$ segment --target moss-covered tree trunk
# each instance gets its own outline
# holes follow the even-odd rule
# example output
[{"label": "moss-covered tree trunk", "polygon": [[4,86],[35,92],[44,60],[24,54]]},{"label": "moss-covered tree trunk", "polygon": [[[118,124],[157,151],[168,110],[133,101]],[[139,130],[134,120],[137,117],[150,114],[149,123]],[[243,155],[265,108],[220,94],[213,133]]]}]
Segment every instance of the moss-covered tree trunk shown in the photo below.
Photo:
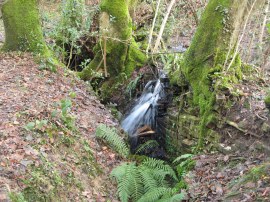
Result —
[{"label": "moss-covered tree trunk", "polygon": [[43,54],[48,54],[48,50],[44,41],[43,36],[42,29],[40,23],[39,15],[38,10],[37,0],[7,0],[2,7],[2,14],[4,23],[5,33],[5,42],[3,46],[3,51],[26,51],[38,53]]},{"label": "moss-covered tree trunk", "polygon": [[[233,61],[232,60],[239,33],[247,12],[246,12],[249,0],[210,0],[205,10],[190,47],[186,53],[184,59],[181,64],[185,75],[192,88],[193,94],[193,106],[198,106],[200,111],[199,147],[202,147],[204,143],[204,137],[210,132],[207,126],[215,124],[217,116],[213,110],[216,98],[216,88],[218,81],[213,82],[215,79],[217,74],[224,72],[232,81],[237,82],[238,79],[241,79],[241,61],[237,53]],[[230,68],[228,71],[228,66],[231,62]]]},{"label": "moss-covered tree trunk", "polygon": [[[79,75],[82,79],[87,80],[91,79],[94,72],[102,70],[105,76],[111,77],[109,82],[104,83],[103,87],[103,91],[107,89],[107,85],[112,91],[112,88],[116,82],[120,82],[121,78],[130,76],[135,67],[142,65],[146,59],[145,55],[139,50],[138,46],[134,40],[132,36],[132,20],[130,16],[129,9],[132,5],[134,1],[124,0],[102,0],[100,6],[101,10],[100,19],[100,43],[96,45],[94,49],[95,53],[95,58],[91,62],[88,67],[83,70]],[[105,97],[109,96],[110,92],[106,92]]]}]

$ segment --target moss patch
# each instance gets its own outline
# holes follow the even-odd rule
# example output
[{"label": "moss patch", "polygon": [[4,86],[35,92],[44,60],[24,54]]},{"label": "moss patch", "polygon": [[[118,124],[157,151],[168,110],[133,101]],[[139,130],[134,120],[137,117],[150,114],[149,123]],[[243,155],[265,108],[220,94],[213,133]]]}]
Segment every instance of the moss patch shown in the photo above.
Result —
[{"label": "moss patch", "polygon": [[2,50],[9,51],[27,51],[36,53],[40,53],[43,55],[49,55],[49,52],[43,38],[43,35],[40,23],[39,15],[37,5],[37,0],[7,0],[2,7],[3,20],[4,22],[6,39]]},{"label": "moss patch", "polygon": [[[132,21],[129,12],[129,5],[135,6],[133,1],[111,0],[103,0],[100,5],[101,11],[100,22],[100,26],[101,36],[100,43],[96,45],[94,50],[95,54],[95,58],[91,62],[79,75],[82,79],[87,80],[92,79],[96,71],[104,72],[106,66],[107,67],[108,75],[112,78],[110,82],[110,88],[112,87],[111,85],[116,86],[119,81],[118,76],[124,73],[127,79],[129,77],[136,67],[142,66],[146,61],[146,56],[140,51],[138,46],[132,36]],[[109,97],[111,95],[106,93],[105,97]],[[103,90],[109,85],[104,85]],[[104,58],[106,59],[106,65],[104,64]],[[104,55],[106,49],[106,58]]]},{"label": "moss patch", "polygon": [[268,93],[268,94],[264,100],[266,107],[270,109],[270,93]]},{"label": "moss patch", "polygon": [[184,59],[181,63],[182,70],[186,78],[192,87],[193,99],[191,105],[195,106],[199,106],[200,112],[199,137],[198,148],[202,148],[205,142],[205,137],[211,133],[209,126],[215,125],[219,119],[213,108],[216,100],[216,93],[220,90],[220,86],[225,86],[237,82],[242,78],[241,67],[241,61],[238,55],[228,71],[226,70],[225,61],[228,60],[227,63],[231,61],[234,49],[228,55],[229,49],[229,45],[233,32],[233,28],[230,22],[232,15],[230,8],[232,7],[233,1],[226,0],[218,1],[211,0],[208,4],[206,9],[202,17],[201,22],[196,32],[190,47],[184,56]]}]

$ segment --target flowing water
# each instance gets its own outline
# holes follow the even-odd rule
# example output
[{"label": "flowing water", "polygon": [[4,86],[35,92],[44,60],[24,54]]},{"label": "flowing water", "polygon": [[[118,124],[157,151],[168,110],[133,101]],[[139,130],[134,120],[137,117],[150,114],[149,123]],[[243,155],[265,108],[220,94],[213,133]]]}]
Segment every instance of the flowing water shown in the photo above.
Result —
[{"label": "flowing water", "polygon": [[122,121],[121,125],[123,129],[127,132],[130,138],[133,142],[133,144],[137,145],[137,130],[142,127],[145,126],[151,127],[150,128],[155,131],[157,128],[157,118],[160,112],[159,108],[160,104],[160,101],[166,99],[167,94],[166,92],[166,88],[168,84],[168,80],[166,74],[160,71],[159,79],[150,81],[147,83],[140,98],[136,101],[135,105],[130,112],[128,116]]}]

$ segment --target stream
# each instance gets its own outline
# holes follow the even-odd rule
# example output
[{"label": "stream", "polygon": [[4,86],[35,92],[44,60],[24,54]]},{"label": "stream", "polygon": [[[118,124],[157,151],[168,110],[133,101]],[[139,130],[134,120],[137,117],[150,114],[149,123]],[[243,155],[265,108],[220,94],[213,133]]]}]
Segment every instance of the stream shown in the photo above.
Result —
[{"label": "stream", "polygon": [[167,108],[169,103],[168,94],[169,84],[169,80],[167,76],[163,71],[159,71],[159,79],[149,81],[145,86],[142,94],[135,102],[134,106],[123,120],[121,123],[121,125],[124,130],[129,136],[130,143],[132,152],[142,143],[139,139],[153,139],[157,141],[161,146],[164,142],[164,138],[165,132],[162,126],[166,115]]}]

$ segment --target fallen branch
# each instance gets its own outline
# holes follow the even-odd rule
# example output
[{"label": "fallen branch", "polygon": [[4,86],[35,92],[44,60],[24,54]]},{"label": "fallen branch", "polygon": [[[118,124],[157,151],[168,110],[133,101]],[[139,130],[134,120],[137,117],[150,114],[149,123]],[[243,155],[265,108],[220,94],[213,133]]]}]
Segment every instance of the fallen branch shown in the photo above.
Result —
[{"label": "fallen branch", "polygon": [[263,135],[260,136],[255,134],[256,133],[250,132],[247,130],[240,128],[237,123],[230,121],[227,120],[226,123],[231,126],[235,128],[244,133],[244,135],[248,135],[248,134],[258,138],[261,138]]}]

